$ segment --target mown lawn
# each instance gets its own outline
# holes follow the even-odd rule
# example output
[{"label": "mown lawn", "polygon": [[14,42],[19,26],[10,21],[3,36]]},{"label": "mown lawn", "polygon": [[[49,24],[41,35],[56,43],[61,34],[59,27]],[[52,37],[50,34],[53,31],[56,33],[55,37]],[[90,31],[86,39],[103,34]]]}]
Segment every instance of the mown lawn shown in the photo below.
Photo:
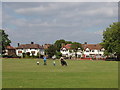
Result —
[{"label": "mown lawn", "polygon": [[[43,64],[43,60],[38,59],[3,59],[2,62],[2,70],[3,68],[2,77],[2,84],[3,88],[118,88],[118,62],[114,61],[92,61],[86,60],[82,61],[74,60],[67,60],[68,64],[68,66],[61,66],[59,60],[56,60],[56,66],[53,66],[52,61],[53,60],[47,60],[47,64],[49,65],[45,66]],[[40,66],[36,65],[36,63],[39,60],[40,62]]]}]

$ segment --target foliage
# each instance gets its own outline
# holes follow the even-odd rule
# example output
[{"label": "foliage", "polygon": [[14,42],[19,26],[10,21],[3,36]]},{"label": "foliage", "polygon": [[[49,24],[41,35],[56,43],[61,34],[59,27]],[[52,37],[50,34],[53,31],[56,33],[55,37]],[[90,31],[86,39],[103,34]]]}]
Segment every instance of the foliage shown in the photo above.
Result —
[{"label": "foliage", "polygon": [[5,52],[4,51],[7,45],[8,46],[9,46],[11,42],[9,38],[8,39],[8,35],[4,32],[6,31],[0,29],[0,37],[1,35],[0,40],[0,50],[3,50],[1,51],[0,51],[0,54],[2,51],[3,55]]},{"label": "foliage", "polygon": [[114,23],[107,28],[106,29],[103,33],[103,43],[102,41],[101,46],[102,44],[105,49],[106,54],[112,55],[110,54],[117,54],[115,55],[119,58],[117,59],[120,59],[120,22],[115,22],[117,23]]},{"label": "foliage", "polygon": [[5,58],[20,58],[20,56],[14,55],[4,55],[3,53],[2,57]]},{"label": "foliage", "polygon": [[45,51],[49,58],[53,58],[51,57],[56,54],[56,50],[57,50],[55,46],[53,45],[52,45],[47,49]]},{"label": "foliage", "polygon": [[60,52],[56,52],[56,54],[55,54],[57,59],[59,59],[62,55],[62,53]]},{"label": "foliage", "polygon": [[60,50],[63,44],[64,46],[66,41],[63,39],[59,39],[61,40],[57,40],[54,44],[54,46],[55,46],[57,51],[61,51]]},{"label": "foliage", "polygon": [[71,50],[74,50],[72,51],[77,52],[78,48],[81,48],[82,51],[82,47],[81,44],[77,42],[73,42],[71,46]]},{"label": "foliage", "polygon": [[69,41],[65,41],[65,44],[72,44],[74,42]]}]

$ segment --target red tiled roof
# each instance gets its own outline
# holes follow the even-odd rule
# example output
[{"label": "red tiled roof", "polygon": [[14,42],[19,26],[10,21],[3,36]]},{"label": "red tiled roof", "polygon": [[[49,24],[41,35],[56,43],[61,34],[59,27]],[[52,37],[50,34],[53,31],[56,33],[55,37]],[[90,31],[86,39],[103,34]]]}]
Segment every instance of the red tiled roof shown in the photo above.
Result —
[{"label": "red tiled roof", "polygon": [[[100,44],[82,44],[83,49],[86,50],[84,49],[89,48],[91,50],[95,49],[99,50],[103,48],[102,47]],[[70,48],[71,44],[68,44],[62,47],[63,48],[70,49],[71,47]]]},{"label": "red tiled roof", "polygon": [[15,48],[11,46],[7,46],[6,49],[15,49]]},{"label": "red tiled roof", "polygon": [[95,50],[94,49],[98,50],[102,49],[102,46],[99,44],[82,44],[82,46],[84,49],[84,51],[87,47],[88,48],[91,50]]},{"label": "red tiled roof", "polygon": [[66,45],[61,48],[63,48],[70,49],[71,48],[71,44],[66,44]]},{"label": "red tiled roof", "polygon": [[21,44],[21,45],[16,48],[19,49],[37,49],[44,48],[38,44]]}]

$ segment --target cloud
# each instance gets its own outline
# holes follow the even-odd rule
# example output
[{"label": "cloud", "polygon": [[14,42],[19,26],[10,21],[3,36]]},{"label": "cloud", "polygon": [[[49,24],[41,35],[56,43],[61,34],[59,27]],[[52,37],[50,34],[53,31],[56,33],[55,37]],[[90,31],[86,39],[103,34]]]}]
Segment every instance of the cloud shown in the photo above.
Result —
[{"label": "cloud", "polygon": [[117,21],[118,8],[116,3],[108,2],[110,3],[94,3],[96,2],[90,3],[86,3],[82,2],[76,3],[63,2],[59,3],[42,3],[44,2],[36,3],[29,3],[31,2],[25,3],[26,2],[20,3],[5,3],[4,1],[3,6],[3,27],[9,35],[12,41],[13,46],[14,44],[15,46],[17,42],[24,43],[28,43],[32,41],[33,41],[40,44],[49,43],[53,43],[55,40],[63,38],[61,39],[83,42],[87,41],[89,43],[99,43],[102,39],[102,31],[105,30],[107,26],[113,22]]},{"label": "cloud", "polygon": [[2,2],[0,2],[0,28],[2,28]]}]

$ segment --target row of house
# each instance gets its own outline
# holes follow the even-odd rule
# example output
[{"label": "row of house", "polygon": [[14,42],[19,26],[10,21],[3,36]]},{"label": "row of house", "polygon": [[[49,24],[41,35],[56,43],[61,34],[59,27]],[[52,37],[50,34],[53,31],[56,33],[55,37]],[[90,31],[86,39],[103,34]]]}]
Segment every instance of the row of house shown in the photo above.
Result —
[{"label": "row of house", "polygon": [[[64,46],[63,45],[60,51],[62,54],[62,56],[69,57],[75,57],[76,54],[78,58],[79,57],[88,58],[94,57],[92,58],[100,58],[104,57],[104,51],[105,49],[99,44],[82,44],[83,51],[81,48],[78,48],[77,52],[75,52],[72,50],[71,49],[71,44],[68,44]],[[37,54],[44,55],[45,53],[45,49],[50,48],[48,47],[52,44],[48,44],[42,45],[42,46],[38,44],[34,44],[34,42],[31,42],[31,44],[19,44],[18,42],[18,47],[7,46],[6,49],[6,55],[13,55],[22,56],[24,52],[25,53],[29,53],[30,56],[34,55],[35,56],[39,55]]]},{"label": "row of house", "polygon": [[76,53],[72,50],[71,49],[71,44],[66,44],[68,45],[63,46],[60,51],[61,51],[62,55],[66,57],[75,57],[75,53],[77,56],[77,57],[90,58],[103,58],[104,57],[104,53],[105,49],[99,44],[82,44],[83,51],[81,48],[78,48],[77,52]]},{"label": "row of house", "polygon": [[34,44],[34,42],[31,42],[31,44],[19,44],[18,42],[18,47],[7,46],[6,48],[6,52],[5,55],[14,56],[16,55],[22,57],[23,55],[23,53],[29,53],[30,56],[34,55],[35,56],[40,55],[44,55],[45,54],[44,50],[48,48],[50,45],[51,44],[46,44],[43,46],[42,44],[42,46],[38,44]]}]

